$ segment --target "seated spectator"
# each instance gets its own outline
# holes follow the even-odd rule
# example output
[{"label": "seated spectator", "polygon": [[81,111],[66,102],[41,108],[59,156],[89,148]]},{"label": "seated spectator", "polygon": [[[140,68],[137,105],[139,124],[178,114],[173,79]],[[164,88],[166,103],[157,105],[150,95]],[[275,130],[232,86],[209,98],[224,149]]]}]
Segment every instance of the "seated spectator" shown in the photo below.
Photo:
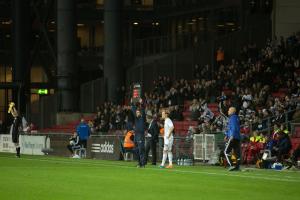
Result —
[{"label": "seated spectator", "polygon": [[281,124],[280,129],[281,132],[287,135],[289,135],[290,132],[289,131],[285,124]]},{"label": "seated spectator", "polygon": [[259,142],[260,138],[260,136],[259,136],[257,131],[253,131],[252,136],[250,138],[250,142],[255,142],[253,143]]},{"label": "seated spectator", "polygon": [[207,106],[207,105],[205,107],[201,107],[204,108],[204,109],[200,117],[201,120],[206,121],[210,121],[214,118],[214,114]]},{"label": "seated spectator", "polygon": [[91,133],[94,133],[95,131],[95,127],[93,121],[89,120],[88,123],[89,128],[90,126]]},{"label": "seated spectator", "polygon": [[179,110],[179,106],[177,105],[173,107],[175,108],[169,111],[171,111],[170,113],[170,117],[169,115],[170,119],[171,119],[175,121],[182,121],[183,119],[182,111]]},{"label": "seated spectator", "polygon": [[197,100],[198,99],[193,99],[193,100],[192,104],[191,104],[189,109],[191,113],[191,119],[194,121],[198,120],[198,119],[200,116],[200,106]]},{"label": "seated spectator", "polygon": [[37,126],[35,124],[31,123],[30,122],[29,129],[30,133],[37,133]]},{"label": "seated spectator", "polygon": [[280,133],[278,143],[273,149],[276,155],[277,159],[278,162],[282,162],[284,157],[284,156],[288,155],[288,154],[292,147],[290,139],[288,135],[283,133]]},{"label": "seated spectator", "polygon": [[103,133],[107,133],[108,132],[110,128],[109,123],[107,123],[103,118],[100,122],[100,123],[96,129],[98,131]]}]

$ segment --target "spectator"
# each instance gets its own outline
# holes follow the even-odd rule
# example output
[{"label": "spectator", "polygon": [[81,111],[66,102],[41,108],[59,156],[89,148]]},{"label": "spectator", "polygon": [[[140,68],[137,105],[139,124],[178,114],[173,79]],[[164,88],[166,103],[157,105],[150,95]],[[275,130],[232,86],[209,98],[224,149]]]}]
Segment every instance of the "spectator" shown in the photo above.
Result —
[{"label": "spectator", "polygon": [[170,119],[174,121],[182,121],[183,119],[182,111],[180,109],[179,111],[179,106],[177,105],[173,107],[175,108],[171,110],[170,115]]},{"label": "spectator", "polygon": [[216,58],[216,60],[218,68],[220,68],[220,66],[224,64],[224,62],[225,56],[224,51],[222,47],[219,47],[217,51]]},{"label": "spectator", "polygon": [[282,162],[284,158],[289,152],[291,149],[292,148],[290,139],[288,135],[283,133],[280,133],[279,136],[278,144],[274,147],[274,150],[276,154],[277,160],[278,162]]},{"label": "spectator", "polygon": [[195,121],[198,120],[199,116],[200,118],[200,106],[197,100],[198,99],[194,99],[191,105],[190,106],[189,111],[190,109],[191,115],[191,119]]},{"label": "spectator", "polygon": [[6,129],[5,125],[1,119],[0,122],[0,134],[5,134],[6,133]]},{"label": "spectator", "polygon": [[297,162],[300,157],[300,145],[298,145],[298,146],[294,151],[291,157],[287,160],[288,166],[287,165],[286,169],[290,169],[292,166],[297,167],[298,167],[298,166]]},{"label": "spectator", "polygon": [[156,165],[156,160],[157,162],[156,155],[156,149],[158,140],[159,132],[159,127],[157,123],[156,118],[151,115],[147,115],[148,128],[147,141],[145,149],[145,164],[147,164],[148,159],[148,155],[151,148],[152,158],[152,165]]}]

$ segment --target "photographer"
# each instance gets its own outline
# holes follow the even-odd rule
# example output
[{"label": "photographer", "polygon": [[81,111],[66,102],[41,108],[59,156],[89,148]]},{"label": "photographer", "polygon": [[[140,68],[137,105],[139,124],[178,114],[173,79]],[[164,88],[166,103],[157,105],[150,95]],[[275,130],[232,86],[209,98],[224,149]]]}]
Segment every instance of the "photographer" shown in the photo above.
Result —
[{"label": "photographer", "polygon": [[74,154],[74,149],[77,148],[75,147],[79,145],[79,137],[77,133],[78,132],[74,132],[72,136],[72,137],[69,138],[69,144],[67,146],[68,149],[71,153],[73,157],[77,155]]}]

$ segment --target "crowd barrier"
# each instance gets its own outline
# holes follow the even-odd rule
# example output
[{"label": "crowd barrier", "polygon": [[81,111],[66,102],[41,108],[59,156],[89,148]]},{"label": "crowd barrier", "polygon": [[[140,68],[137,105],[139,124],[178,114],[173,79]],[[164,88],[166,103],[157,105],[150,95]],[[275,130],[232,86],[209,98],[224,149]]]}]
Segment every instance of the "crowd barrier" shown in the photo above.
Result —
[{"label": "crowd barrier", "polygon": [[[60,133],[44,133],[40,134],[28,135],[24,134],[20,135],[21,154],[36,155],[47,155],[62,156],[66,157],[71,155],[67,148],[69,141],[70,134]],[[223,138],[223,134],[217,133],[219,134],[200,134],[192,136],[180,137],[175,136],[174,138],[173,151],[174,159],[187,158],[192,158],[198,160],[209,160],[212,155],[216,150],[220,142],[220,138]],[[107,160],[122,160],[122,142],[124,139],[124,135],[92,135],[89,139],[87,144],[86,155],[87,158]],[[15,149],[14,145],[11,141],[11,135],[7,134],[2,134],[0,137],[0,152],[14,153]],[[157,146],[157,159],[161,161],[163,150],[163,138],[160,136]],[[146,143],[150,141],[146,138]],[[150,151],[150,160],[152,156]]]}]

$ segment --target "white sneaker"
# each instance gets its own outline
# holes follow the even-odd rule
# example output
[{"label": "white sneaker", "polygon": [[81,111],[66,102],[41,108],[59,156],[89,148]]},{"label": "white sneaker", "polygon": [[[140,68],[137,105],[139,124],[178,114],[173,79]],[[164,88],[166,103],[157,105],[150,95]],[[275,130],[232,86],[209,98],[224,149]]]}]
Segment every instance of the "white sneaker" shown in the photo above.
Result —
[{"label": "white sneaker", "polygon": [[80,158],[80,156],[79,155],[75,155],[71,158]]}]

